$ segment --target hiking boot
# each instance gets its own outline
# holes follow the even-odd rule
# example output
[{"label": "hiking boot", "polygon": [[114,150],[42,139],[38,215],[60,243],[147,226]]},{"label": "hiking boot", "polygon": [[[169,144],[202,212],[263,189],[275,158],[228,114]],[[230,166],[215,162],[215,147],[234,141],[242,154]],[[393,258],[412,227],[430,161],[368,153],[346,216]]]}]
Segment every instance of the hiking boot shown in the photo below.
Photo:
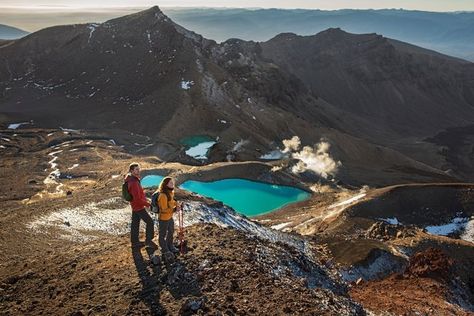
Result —
[{"label": "hiking boot", "polygon": [[163,261],[167,263],[172,263],[174,261],[175,257],[173,253],[168,251],[168,252],[163,253],[162,256]]},{"label": "hiking boot", "polygon": [[153,265],[160,265],[161,261],[159,257],[160,256],[154,255],[150,258],[152,259],[150,260]]}]

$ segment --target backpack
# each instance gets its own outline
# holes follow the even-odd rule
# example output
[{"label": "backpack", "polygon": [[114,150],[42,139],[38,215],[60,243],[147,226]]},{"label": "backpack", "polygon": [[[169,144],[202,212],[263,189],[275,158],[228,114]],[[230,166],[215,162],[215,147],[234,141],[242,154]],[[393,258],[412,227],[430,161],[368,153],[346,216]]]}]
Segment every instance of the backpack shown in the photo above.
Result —
[{"label": "backpack", "polygon": [[128,182],[125,181],[122,185],[122,198],[127,201],[130,202],[133,200],[133,197],[128,190]]},{"label": "backpack", "polygon": [[159,213],[159,211],[158,198],[160,193],[156,191],[156,192],[153,193],[151,197],[151,207],[150,211],[154,213]]}]

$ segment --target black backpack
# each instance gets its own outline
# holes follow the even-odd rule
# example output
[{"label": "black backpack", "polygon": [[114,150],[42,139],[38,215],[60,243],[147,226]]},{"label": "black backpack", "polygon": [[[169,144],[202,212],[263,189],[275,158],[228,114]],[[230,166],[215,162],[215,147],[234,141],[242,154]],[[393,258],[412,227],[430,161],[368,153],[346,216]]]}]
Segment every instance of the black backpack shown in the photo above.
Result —
[{"label": "black backpack", "polygon": [[127,201],[130,202],[133,200],[133,197],[128,190],[128,182],[124,181],[124,183],[122,185],[122,198]]},{"label": "black backpack", "polygon": [[156,191],[156,192],[153,193],[151,197],[151,207],[150,211],[154,213],[159,213],[159,209],[158,198],[160,193]]}]

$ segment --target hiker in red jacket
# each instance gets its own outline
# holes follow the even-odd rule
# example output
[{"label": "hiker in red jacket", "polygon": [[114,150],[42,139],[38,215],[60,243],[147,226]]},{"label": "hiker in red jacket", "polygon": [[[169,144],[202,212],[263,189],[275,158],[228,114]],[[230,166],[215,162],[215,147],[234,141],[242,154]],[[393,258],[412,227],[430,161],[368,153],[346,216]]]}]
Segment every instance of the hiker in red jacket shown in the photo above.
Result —
[{"label": "hiker in red jacket", "polygon": [[126,177],[125,180],[128,186],[128,191],[133,198],[130,202],[132,210],[131,233],[131,240],[132,246],[140,246],[139,237],[139,229],[140,219],[146,223],[146,237],[145,246],[157,248],[156,244],[154,244],[152,240],[154,236],[154,224],[152,219],[145,208],[150,207],[150,203],[146,197],[140,183],[140,167],[138,163],[132,163],[129,167],[129,172]]}]

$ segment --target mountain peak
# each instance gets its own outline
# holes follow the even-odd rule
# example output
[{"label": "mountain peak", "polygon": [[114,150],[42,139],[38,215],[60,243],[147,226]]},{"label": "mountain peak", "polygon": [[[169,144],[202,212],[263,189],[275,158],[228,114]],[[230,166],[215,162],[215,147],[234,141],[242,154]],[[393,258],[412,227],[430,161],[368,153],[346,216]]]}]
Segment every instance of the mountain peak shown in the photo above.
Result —
[{"label": "mountain peak", "polygon": [[169,19],[161,10],[158,6],[154,6],[147,9],[128,15],[110,20],[106,22],[106,24],[125,23],[129,24],[130,23],[148,23],[152,22],[161,21],[167,22]]},{"label": "mountain peak", "polygon": [[140,11],[135,14],[139,15],[143,15],[158,14],[162,14],[164,15],[159,6],[155,5],[147,9]]},{"label": "mountain peak", "polygon": [[329,28],[325,30],[318,33],[317,35],[338,36],[342,36],[350,34],[350,33],[347,32],[338,27],[336,28]]}]

